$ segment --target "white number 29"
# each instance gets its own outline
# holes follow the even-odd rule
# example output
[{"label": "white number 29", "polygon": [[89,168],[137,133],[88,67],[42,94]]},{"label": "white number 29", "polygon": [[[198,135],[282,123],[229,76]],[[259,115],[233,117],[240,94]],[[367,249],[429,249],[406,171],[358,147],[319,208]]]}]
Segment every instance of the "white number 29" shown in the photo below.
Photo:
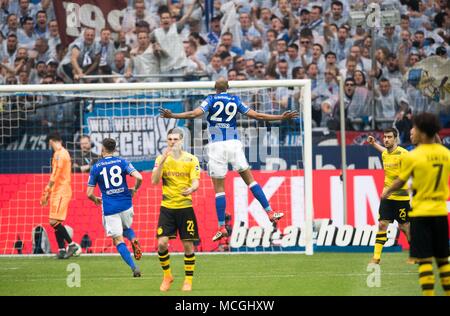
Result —
[{"label": "white number 29", "polygon": [[212,121],[219,122],[223,122],[223,118],[218,116],[225,110],[225,114],[228,116],[225,121],[228,122],[232,120],[236,114],[237,112],[238,107],[236,103],[232,102],[227,103],[225,107],[224,102],[218,101],[214,103],[213,108],[219,107],[218,111],[213,114],[210,119]]}]

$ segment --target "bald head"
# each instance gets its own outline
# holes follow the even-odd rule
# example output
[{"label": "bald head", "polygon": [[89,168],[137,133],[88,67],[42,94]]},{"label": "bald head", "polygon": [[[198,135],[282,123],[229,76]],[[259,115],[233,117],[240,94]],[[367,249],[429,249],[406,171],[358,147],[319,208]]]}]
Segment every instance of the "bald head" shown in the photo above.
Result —
[{"label": "bald head", "polygon": [[215,83],[215,88],[217,92],[218,93],[225,92],[227,91],[229,87],[228,82],[227,80],[223,78],[219,78]]}]

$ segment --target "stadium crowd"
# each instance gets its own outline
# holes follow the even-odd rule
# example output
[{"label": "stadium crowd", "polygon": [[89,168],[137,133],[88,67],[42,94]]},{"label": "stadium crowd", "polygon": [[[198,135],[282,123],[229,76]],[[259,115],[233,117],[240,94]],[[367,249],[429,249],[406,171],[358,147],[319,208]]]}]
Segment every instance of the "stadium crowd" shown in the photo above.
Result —
[{"label": "stadium crowd", "polygon": [[[445,122],[450,121],[448,113],[436,102],[422,95],[421,91],[404,80],[409,67],[432,55],[448,60],[450,55],[450,0],[386,0],[379,3],[392,5],[401,15],[401,23],[377,29],[372,39],[368,28],[350,26],[350,9],[364,8],[368,0],[329,0],[317,1],[295,0],[256,0],[214,1],[214,15],[209,19],[204,7],[206,1],[190,0],[130,0],[123,16],[121,32],[113,32],[107,28],[100,30],[85,28],[81,36],[67,46],[62,44],[52,0],[0,0],[1,84],[43,84],[81,82],[120,82],[206,79],[215,80],[222,77],[232,80],[287,79],[312,79],[313,120],[316,127],[335,127],[338,121],[338,76],[345,78],[345,101],[348,129],[369,129],[372,113],[370,100],[375,97],[376,117],[388,121],[377,125],[379,129],[395,122],[397,127],[410,130],[411,114],[424,111],[438,113]],[[283,102],[272,108],[257,108],[260,112],[275,112],[283,110],[292,105]],[[370,56],[372,44],[376,48],[374,68]],[[71,112],[60,108],[61,116],[72,116]]]}]

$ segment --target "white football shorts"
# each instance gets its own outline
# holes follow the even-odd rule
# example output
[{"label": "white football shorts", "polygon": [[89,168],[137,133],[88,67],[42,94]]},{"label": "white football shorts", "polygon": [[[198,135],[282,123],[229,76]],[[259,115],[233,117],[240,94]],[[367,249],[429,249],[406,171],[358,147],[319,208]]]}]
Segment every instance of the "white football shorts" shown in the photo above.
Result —
[{"label": "white football shorts", "polygon": [[134,211],[132,206],[131,208],[125,211],[115,214],[111,215],[103,216],[103,225],[105,229],[107,236],[115,238],[123,235],[123,230],[131,227],[133,220]]},{"label": "white football shorts", "polygon": [[244,171],[250,168],[246,158],[242,142],[239,140],[227,140],[223,141],[213,142],[208,145],[208,172],[211,178],[223,178],[226,176],[228,169],[228,164],[232,164],[233,170],[240,172]]}]

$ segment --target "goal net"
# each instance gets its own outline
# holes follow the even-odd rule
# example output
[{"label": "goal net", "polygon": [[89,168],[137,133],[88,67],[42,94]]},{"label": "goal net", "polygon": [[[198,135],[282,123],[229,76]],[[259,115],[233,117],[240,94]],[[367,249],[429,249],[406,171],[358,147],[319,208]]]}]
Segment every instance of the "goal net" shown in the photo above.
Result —
[{"label": "goal net", "polygon": [[[232,81],[228,93],[236,95],[252,109],[263,113],[278,114],[288,110],[299,111],[300,117],[290,121],[267,122],[254,120],[238,113],[238,126],[241,140],[255,180],[260,184],[274,210],[285,213],[285,217],[274,228],[267,215],[237,172],[230,170],[226,178],[227,224],[232,236],[213,243],[212,238],[217,230],[214,189],[207,173],[207,146],[208,142],[207,123],[205,117],[193,120],[164,119],[159,116],[160,107],[176,113],[194,109],[210,94],[214,93],[214,82],[196,82],[65,85],[0,86],[0,254],[26,254],[55,252],[57,248],[53,230],[48,223],[48,207],[39,206],[40,196],[50,177],[52,153],[45,139],[49,132],[58,130],[71,156],[73,165],[72,182],[73,195],[65,224],[71,227],[74,241],[81,245],[84,253],[113,253],[115,248],[103,230],[101,209],[87,199],[86,192],[90,166],[99,159],[102,140],[108,136],[117,140],[117,154],[131,162],[144,175],[144,183],[133,201],[135,213],[133,227],[146,253],[157,250],[156,233],[161,197],[161,186],[151,186],[151,172],[156,158],[166,147],[167,131],[176,126],[184,129],[184,149],[198,157],[203,170],[198,191],[194,193],[193,198],[201,239],[196,245],[196,251],[215,252],[300,251],[313,254],[313,235],[311,115],[311,94],[309,80],[279,80],[275,81]],[[182,251],[182,244],[177,240],[170,243],[170,251]],[[134,182],[128,178],[130,187]]]}]

